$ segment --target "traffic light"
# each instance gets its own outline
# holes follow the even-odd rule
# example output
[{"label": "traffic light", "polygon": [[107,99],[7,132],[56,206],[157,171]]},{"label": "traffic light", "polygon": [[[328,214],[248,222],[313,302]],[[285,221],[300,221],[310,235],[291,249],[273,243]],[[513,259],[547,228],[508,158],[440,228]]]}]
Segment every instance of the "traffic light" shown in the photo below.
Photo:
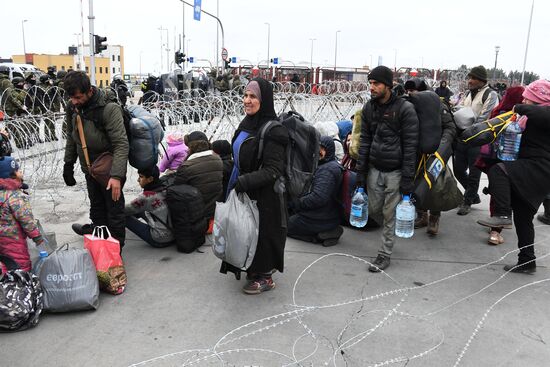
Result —
[{"label": "traffic light", "polygon": [[231,58],[226,59],[228,60],[224,60],[225,65],[225,69],[227,69],[231,68],[230,63]]},{"label": "traffic light", "polygon": [[107,37],[102,37],[98,35],[94,35],[94,54],[99,54],[103,51],[107,49],[107,45],[102,43],[107,41]]},{"label": "traffic light", "polygon": [[185,58],[186,55],[184,53],[177,51],[175,53],[175,64],[180,65],[184,62],[186,61]]}]

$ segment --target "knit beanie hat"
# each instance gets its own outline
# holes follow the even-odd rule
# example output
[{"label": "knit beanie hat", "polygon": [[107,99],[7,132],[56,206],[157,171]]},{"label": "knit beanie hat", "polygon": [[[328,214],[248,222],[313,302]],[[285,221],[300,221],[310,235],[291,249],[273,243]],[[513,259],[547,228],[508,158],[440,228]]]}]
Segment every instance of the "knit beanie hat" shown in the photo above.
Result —
[{"label": "knit beanie hat", "polygon": [[185,143],[188,144],[194,141],[204,141],[208,142],[208,138],[207,138],[206,134],[200,131],[194,131],[189,134],[185,136]]},{"label": "knit beanie hat", "polygon": [[9,178],[13,176],[13,174],[19,170],[19,165],[15,159],[11,157],[7,156],[0,158],[0,178]]},{"label": "knit beanie hat", "polygon": [[488,76],[487,71],[485,67],[481,65],[475,67],[473,67],[468,74],[469,78],[470,76],[481,81],[487,82],[486,81],[488,80]]},{"label": "knit beanie hat", "polygon": [[544,80],[536,80],[528,85],[522,95],[526,99],[528,99],[538,104],[543,105],[550,105],[550,81]]},{"label": "knit beanie hat", "polygon": [[370,72],[368,76],[368,80],[374,80],[378,82],[380,82],[390,87],[393,87],[393,74],[392,70],[385,66],[377,66]]},{"label": "knit beanie hat", "polygon": [[255,81],[253,80],[247,84],[246,89],[247,90],[251,91],[257,98],[261,103],[262,100],[261,91],[260,86],[257,81]]}]

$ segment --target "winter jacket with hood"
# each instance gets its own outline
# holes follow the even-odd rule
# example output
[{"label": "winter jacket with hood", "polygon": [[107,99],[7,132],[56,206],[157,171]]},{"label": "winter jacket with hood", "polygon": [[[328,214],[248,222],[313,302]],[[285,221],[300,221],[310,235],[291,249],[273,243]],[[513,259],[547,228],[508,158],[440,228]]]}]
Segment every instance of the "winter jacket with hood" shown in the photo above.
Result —
[{"label": "winter jacket with hood", "polygon": [[170,170],[176,171],[179,167],[186,159],[189,153],[189,149],[186,144],[180,141],[168,141],[168,148],[166,154],[163,156],[159,165],[159,171],[164,173],[167,169]]},{"label": "winter jacket with hood", "polygon": [[341,183],[343,170],[341,165],[337,161],[335,155],[335,145],[332,137],[325,136],[321,137],[320,145],[324,147],[326,151],[325,157],[319,161],[319,165],[314,174],[311,189],[308,193],[299,198],[295,203],[295,209],[298,214],[304,217],[325,223],[332,222],[336,225],[340,224],[341,214],[341,206],[338,200],[338,195]]},{"label": "winter jacket with hood", "polygon": [[167,243],[174,240],[174,236],[171,224],[170,213],[166,201],[166,197],[165,186],[159,183],[146,185],[143,192],[129,204],[125,208],[125,216],[143,214],[150,229],[150,233],[153,240],[158,243]]},{"label": "winter jacket with hood", "polygon": [[0,254],[10,257],[19,265],[22,270],[31,271],[31,261],[27,246],[26,238],[32,238],[37,245],[42,245],[44,240],[40,232],[34,219],[28,197],[22,190],[22,184],[19,180],[8,178],[0,179]]},{"label": "winter jacket with hood", "polygon": [[[126,177],[127,164],[129,151],[129,145],[126,132],[124,125],[121,107],[115,103],[107,103],[104,91],[92,86],[94,93],[86,105],[82,107],[80,111],[87,148],[89,154],[90,164],[100,155],[105,152],[111,152],[113,155],[113,162],[111,170],[111,177],[121,179]],[[78,156],[82,170],[86,175],[88,171],[77,127],[76,116],[73,105],[69,102],[66,115],[67,131],[67,136],[64,162],[74,164]]]},{"label": "winter jacket with hood", "polygon": [[379,171],[386,172],[401,170],[402,180],[408,180],[412,182],[415,175],[418,141],[419,122],[413,105],[409,102],[392,94],[386,104],[380,104],[376,101],[368,101],[363,108],[361,117],[362,121],[359,155],[357,166],[357,172],[366,175],[371,164]]}]

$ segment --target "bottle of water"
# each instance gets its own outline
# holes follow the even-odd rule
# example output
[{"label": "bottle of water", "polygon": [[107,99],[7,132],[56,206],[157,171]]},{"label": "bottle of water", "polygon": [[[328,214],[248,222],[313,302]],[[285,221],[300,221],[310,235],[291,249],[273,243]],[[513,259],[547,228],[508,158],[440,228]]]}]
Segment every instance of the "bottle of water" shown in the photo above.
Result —
[{"label": "bottle of water", "polygon": [[40,251],[39,253],[39,257],[36,262],[33,266],[32,271],[36,276],[40,276],[40,271],[43,264],[45,260],[48,256],[48,252],[46,251]]},{"label": "bottle of water", "polygon": [[499,143],[497,155],[497,158],[503,161],[515,161],[517,158],[520,146],[522,134],[521,126],[515,121],[508,125],[505,131],[502,132],[499,137]]},{"label": "bottle of water", "polygon": [[402,201],[397,205],[396,212],[396,216],[395,233],[397,237],[404,238],[409,238],[413,236],[414,232],[415,210],[415,206],[410,202],[410,198],[408,195],[404,195]]},{"label": "bottle of water", "polygon": [[367,223],[368,219],[368,197],[363,188],[358,188],[352,198],[350,216],[349,220],[351,225],[358,228],[364,227]]}]

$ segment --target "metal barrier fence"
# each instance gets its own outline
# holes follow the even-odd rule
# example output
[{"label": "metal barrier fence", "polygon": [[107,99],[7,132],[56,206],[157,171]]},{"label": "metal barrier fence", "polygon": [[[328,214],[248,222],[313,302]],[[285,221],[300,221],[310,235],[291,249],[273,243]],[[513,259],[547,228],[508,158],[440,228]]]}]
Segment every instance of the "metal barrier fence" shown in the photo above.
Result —
[{"label": "metal barrier fence", "polygon": [[[10,134],[14,151],[12,155],[19,160],[27,181],[31,187],[54,188],[62,187],[62,177],[65,140],[63,125],[64,121],[64,111],[56,112],[53,103],[44,103],[34,98],[27,92],[27,97],[34,101],[28,109],[28,114],[17,116],[6,115],[0,126],[6,128]],[[222,139],[230,140],[237,126],[244,117],[242,97],[242,86],[228,92],[205,93],[199,90],[188,90],[180,92],[179,98],[174,100],[166,100],[156,93],[142,106],[159,118],[164,125],[166,133],[173,131],[180,131],[186,133],[197,130],[204,131],[211,141]],[[290,83],[273,83],[275,109],[277,113],[293,110],[304,116],[307,121],[314,123],[321,121],[336,121],[349,118],[368,100],[369,96],[366,83],[334,82],[319,87],[319,94],[310,94],[306,85],[297,85]],[[130,168],[128,172],[130,181],[136,176],[135,170]],[[5,111],[5,96],[0,96],[1,109]],[[61,90],[55,90],[57,94],[63,99]],[[80,170],[75,167],[77,174]]]}]

